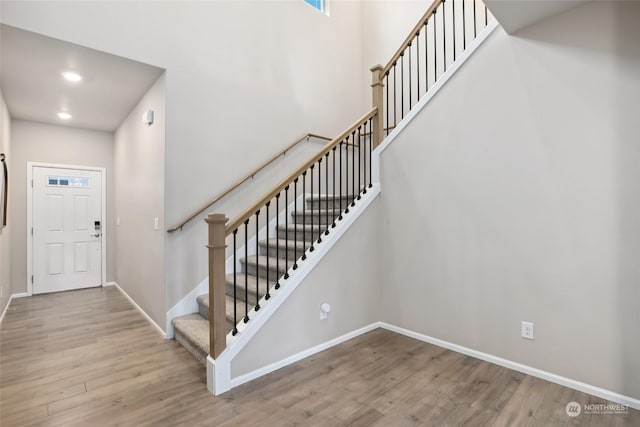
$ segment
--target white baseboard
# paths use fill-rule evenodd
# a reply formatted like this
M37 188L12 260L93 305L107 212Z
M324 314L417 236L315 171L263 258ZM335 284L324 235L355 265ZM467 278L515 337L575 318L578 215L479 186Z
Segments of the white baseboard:
M23 292L21 293L17 293L10 295L6 305L3 310L1 315L0 316L0 323L1 323L13 299L22 298L26 297L31 296L31 294L27 292Z
M373 323L366 326L343 335L310 348L281 360L248 373L231 379L231 388L235 387L258 378L308 357L325 350L380 327L378 323Z
M174 330L172 320L177 317L198 312L199 308L197 302L197 297L208 292L208 276L191 291L169 310L166 315L166 332L165 339L172 339L174 336Z
M27 297L32 296L32 294L28 292L23 292L21 293L16 293L11 295L11 298L14 299Z
M0 325L10 305L13 298L13 295L10 295L6 305L3 310L1 315L0 316Z
M462 346L392 325L380 321L377 325L384 329L441 347L504 367L576 390L616 403L634 408L640 410L640 400L632 397L623 395L612 391L578 381L499 357Z
M104 286L113 286L117 288L129 301L147 320L162 336L164 338L166 338L166 334L164 330L141 308L119 285L115 282L107 282Z

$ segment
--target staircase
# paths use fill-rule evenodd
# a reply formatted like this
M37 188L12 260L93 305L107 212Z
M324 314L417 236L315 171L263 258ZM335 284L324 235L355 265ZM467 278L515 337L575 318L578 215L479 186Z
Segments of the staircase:
M272 290L276 285L276 281L286 273L285 266L291 267L295 261L299 262L303 255L304 246L309 247L312 238L318 239L318 220L324 230L328 224L332 223L354 198L354 195L344 195L340 196L323 195L312 197L307 196L305 200L305 210L291 211L291 222L279 225L276 229L276 237L259 241L259 254L240 258L241 272L235 276L236 282L237 319L241 322L245 314L245 301L248 311L255 307L258 297L266 294L267 283ZM209 343L209 294L204 294L197 297L199 311L175 318L172 322L175 330L175 339L205 365L210 348ZM231 332L234 328L234 275L229 273L226 277L226 311L227 331ZM280 257L279 262L273 256L277 251ZM259 293L255 292L257 283ZM332 216L335 210L336 217ZM336 204L334 209L334 199Z
M224 393L254 374L232 378L231 363L269 318L302 282L308 273L379 193L379 153L404 127L413 116L427 103L496 26L482 0L434 0L386 65L374 65L371 69L372 108L244 211L230 220L223 212L210 212L204 220L208 225L208 294L197 296L198 312L174 318L172 322L176 339L207 367L207 387L214 394ZM256 174L261 168L244 178L212 202L169 231L176 231ZM189 310L194 310L193 292L189 296ZM211 311L213 319L209 319L209 303L215 304ZM256 370L254 375L262 375L263 370ZM260 369L273 369L274 364ZM276 291L282 284L283 292ZM295 210L302 204L303 210ZM235 341L231 336L241 337Z

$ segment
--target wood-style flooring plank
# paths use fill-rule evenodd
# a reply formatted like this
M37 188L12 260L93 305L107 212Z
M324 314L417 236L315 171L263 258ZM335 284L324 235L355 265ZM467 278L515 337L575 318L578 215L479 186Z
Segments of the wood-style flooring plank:
M0 329L0 423L3 427L20 426L132 426L239 426L371 426L392 427L433 425L510 426L640 426L640 412L631 409L624 415L582 414L574 419L566 416L565 407L570 400L585 404L606 402L595 397L384 330L378 329L274 372L217 397L207 393L204 367L176 342L163 340L116 288L96 288L13 300Z

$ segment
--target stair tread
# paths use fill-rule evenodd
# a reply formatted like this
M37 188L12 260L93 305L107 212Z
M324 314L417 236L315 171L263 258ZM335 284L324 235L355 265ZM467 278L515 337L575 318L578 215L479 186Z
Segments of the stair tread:
M236 277L236 284L239 289L243 289L246 287L245 282L245 277L244 272L238 271ZM247 279L250 285L249 290L250 294L252 289L255 290L255 284L256 276L252 275L248 275ZM267 280L263 278L258 278L259 282L260 290L264 287L266 288ZM226 275L226 281L232 286L234 279L233 273Z
M206 354L209 354L209 321L197 313L190 314L174 318L172 321L174 328L184 336L196 347Z
M308 209L300 210L302 209L294 210L292 213L293 216L302 216L304 211L306 215L310 216L312 211L313 212L315 217L319 211L322 216L327 215L327 210L332 216L333 212L333 209L329 208L331 209L320 209L320 211L317 210L319 209ZM336 208L336 213L338 213L338 208Z
M287 240L283 239L272 238L267 240L266 239L259 241L259 244L262 248L267 246L274 247L278 246L282 249L285 249L288 244L289 249L293 249L294 245L301 249L304 247L304 242L298 240L298 241L291 239Z
M279 225L279 229L292 229L296 228L311 231L313 226L313 230L317 230L319 225L315 224L301 224L291 223L289 224L281 224Z
M244 264L257 264L261 267L266 267L267 263L267 258L269 261L269 269L275 269L277 265L277 258L273 257L269 257L262 255L257 256L253 255L246 258L241 258L240 262ZM281 269L284 269L285 264L284 264L286 260L284 258L280 258L280 261L279 261Z
M324 201L325 200L332 200L334 199L334 195L330 194L320 194L319 196L314 194L313 199L313 201L320 200ZM355 196L350 194L344 194L342 195L335 195L335 199L337 199L337 200L342 198L343 200L348 199L352 199L358 195ZM307 196L305 201L312 201L311 196Z
M226 317L228 320L233 321L233 297L226 294L225 309L226 313ZM209 297L208 299L209 294L202 294L196 298L197 302L208 309L209 307Z

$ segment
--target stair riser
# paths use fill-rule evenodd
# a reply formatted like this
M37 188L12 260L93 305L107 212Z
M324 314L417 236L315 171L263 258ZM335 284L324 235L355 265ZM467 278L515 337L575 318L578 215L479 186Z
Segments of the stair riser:
M281 276L285 273L285 264L284 260L281 260L280 265L280 270L279 275L276 269L276 265L270 265L268 271L265 266L256 267L256 264L252 263L246 264L243 263L243 272L247 271L249 275L257 276L268 280L272 283L275 283L276 279ZM289 266L291 266L292 262L291 260Z
M318 225L318 216L316 211L312 217L307 212L306 216L300 215L293 215L292 218L294 224L305 224L310 225L308 224ZM325 213L321 212L320 219L320 225L332 224L334 220L332 212L329 212L328 219ZM338 210L336 210L336 219L339 213Z
M198 304L199 310L199 314L206 319L209 320L209 316L208 307ZM227 323L227 331L231 331L233 328L233 320L232 316L228 316L226 317ZM238 318L241 319L240 315L241 307L242 306L238 305ZM244 311L241 312L244 313Z
M297 235L293 230L289 230L288 235L288 240L292 240L296 239L301 242L305 239L307 243L310 243L312 238L317 241L318 237L318 231L316 227L312 235L311 230L305 231L303 237L303 230L297 230ZM284 239L287 237L284 230L279 230L278 236L280 239ZM322 235L323 237L326 227L321 227Z
M197 346L192 344L190 340L185 336L176 328L174 338L179 343L189 352L201 363L206 366L207 355L206 352L201 349Z
M314 209L312 210L317 210L319 207L322 211L324 209L333 210L334 206L334 202L330 199L331 200L314 200L312 203L309 199L306 203L306 208L309 210ZM341 205L340 199L336 199L335 203L336 215L340 210L344 210L347 206L347 204L351 205L352 199L343 199Z
M238 300L243 301L245 300L245 291L244 287L239 284L238 283L236 291L236 296ZM255 301L256 297L255 284L251 282L248 291L248 295L249 301ZM226 281L226 294L233 297L234 287L232 281ZM261 293L263 293L266 291L264 289L260 289ZM238 272L238 274L244 274L239 272Z
M299 248L296 252L290 245L288 252L286 251L284 247L280 247L279 252L279 256L283 261L285 258L288 254L289 264L292 264L295 259L299 259L303 254L302 248ZM269 249L268 255L272 256L276 256L276 248L272 246ZM261 255L267 255L266 248L261 246ZM310 241L307 240L306 242L307 248L307 252L311 245ZM281 267L283 263L281 260ZM314 241L314 245L316 244Z

